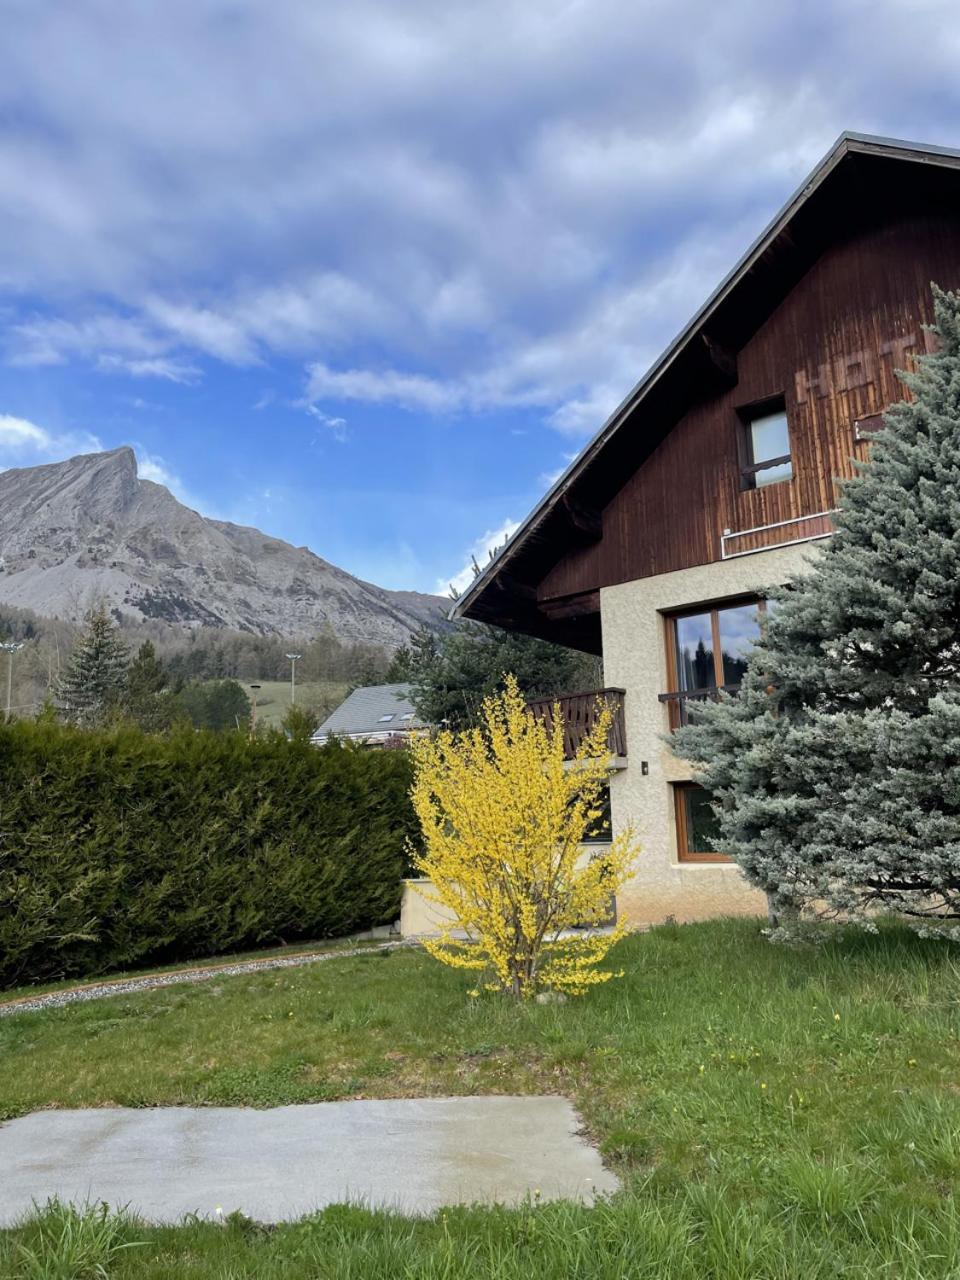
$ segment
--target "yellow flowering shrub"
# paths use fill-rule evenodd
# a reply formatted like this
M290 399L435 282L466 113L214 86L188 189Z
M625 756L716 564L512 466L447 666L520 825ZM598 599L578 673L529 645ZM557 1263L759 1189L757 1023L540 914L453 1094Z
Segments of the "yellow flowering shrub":
M504 691L483 701L479 726L456 734L446 731L416 739L411 746L416 770L411 799L422 829L423 849L411 851L416 869L434 884L432 900L446 907L457 918L423 944L432 955L450 965L486 973L485 986L525 997L542 988L575 995L616 975L596 968L625 930L621 923L598 933L609 912L610 899L629 874L636 852L630 832L622 832L590 860L580 850L586 833L601 817L602 792L609 773L608 734L611 712L605 707L572 762L565 762L562 722L554 715L552 728L529 713L514 677L507 677Z

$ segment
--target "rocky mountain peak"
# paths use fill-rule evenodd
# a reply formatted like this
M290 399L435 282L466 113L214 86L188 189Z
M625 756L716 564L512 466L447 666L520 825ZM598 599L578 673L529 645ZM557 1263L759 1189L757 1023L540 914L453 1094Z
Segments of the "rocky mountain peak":
M264 634L307 637L328 626L341 638L399 646L423 625L442 625L446 602L438 597L409 592L390 592L360 580L313 554L255 530L204 518L177 501L163 485L139 480L134 450L125 446L52 464L0 472L0 601L47 615L77 620L95 603L103 602L119 616L135 621L153 618L177 627L222 626Z

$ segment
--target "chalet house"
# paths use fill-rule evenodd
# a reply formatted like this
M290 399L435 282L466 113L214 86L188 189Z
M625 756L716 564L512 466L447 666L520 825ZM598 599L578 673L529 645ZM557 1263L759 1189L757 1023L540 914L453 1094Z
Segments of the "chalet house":
M607 699L616 705L610 797L613 829L632 825L643 847L636 874L619 899L619 910L635 923L762 911L765 903L713 846L713 820L705 793L691 782L691 768L668 749L669 731L686 717L690 701L737 689L767 587L791 580L830 534L838 483L864 458L885 406L905 395L894 370L908 367L929 340L922 327L932 316L930 283L960 287L960 152L847 133L836 144L458 603L454 613L603 655ZM570 746L593 714L596 692L561 700Z
M320 746L331 738L349 739L364 746L378 747L403 745L410 736L426 727L418 716L410 699L411 686L406 682L356 688L347 697L315 731L310 740Z

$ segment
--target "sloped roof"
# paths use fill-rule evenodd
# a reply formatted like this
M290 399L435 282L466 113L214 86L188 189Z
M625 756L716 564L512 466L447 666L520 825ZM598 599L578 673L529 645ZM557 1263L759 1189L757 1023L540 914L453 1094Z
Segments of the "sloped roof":
M960 196L960 150L845 131L665 351L635 386L494 558L454 604L449 616L485 619L535 634L547 634L530 601L530 589L565 550L565 533L579 527L581 533L664 433L708 380L710 362L741 347L840 230L845 216L863 216L879 205L894 206L910 189L922 187L955 202ZM555 627L551 638L564 638Z
M375 734L390 734L424 727L408 697L411 687L409 683L394 683L381 685L361 687L354 690L347 697L316 730L313 738L322 739L332 734L347 736Z

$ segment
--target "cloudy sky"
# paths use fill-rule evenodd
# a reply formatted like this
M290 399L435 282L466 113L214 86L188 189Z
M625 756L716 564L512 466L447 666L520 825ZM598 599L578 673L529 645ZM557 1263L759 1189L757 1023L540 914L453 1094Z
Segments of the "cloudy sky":
M528 511L843 128L960 146L960 25L954 0L807 0L803 3L582 0L408 0L269 0L0 0L0 469L133 443L144 473L206 513L260 526L385 586L438 589Z

